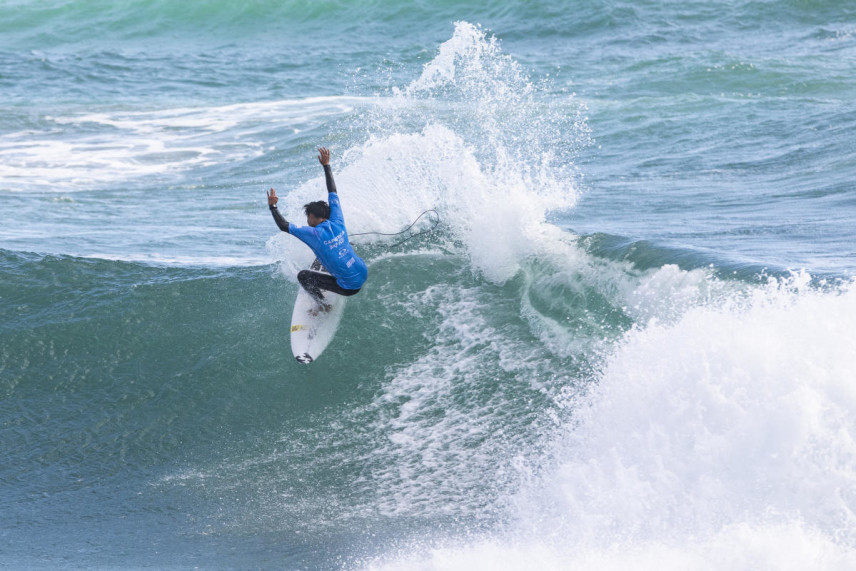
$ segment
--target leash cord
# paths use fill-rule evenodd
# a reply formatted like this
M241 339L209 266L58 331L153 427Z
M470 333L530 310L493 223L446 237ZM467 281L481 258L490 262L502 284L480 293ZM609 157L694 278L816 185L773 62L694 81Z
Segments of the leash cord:
M417 236L431 232L439 225L440 219L439 213L434 209L429 209L424 211L405 229L399 232L393 233L371 232L354 233L350 236L378 235L383 236L395 236L403 234L415 226L420 219L427 214L433 212L437 217L437 218L433 225L427 229L414 234L389 247L394 248Z

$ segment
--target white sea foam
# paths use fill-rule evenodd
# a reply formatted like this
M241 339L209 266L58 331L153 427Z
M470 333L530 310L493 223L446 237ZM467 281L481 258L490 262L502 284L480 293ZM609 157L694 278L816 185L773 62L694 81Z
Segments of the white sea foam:
M662 541L641 542L631 545L618 544L602 549L583 548L569 550L537 542L520 542L508 539L483 541L467 547L444 547L425 550L421 557L395 557L380 559L365 566L370 570L423 571L433 570L464 571L490 570L495 571L516 571L534 569L549 571L575 570L618 571L628 570L684 571L688 569L706 571L769 569L779 571L803 571L807 569L830 571L846 571L853 568L856 555L822 534L797 523L787 525L740 525L724 527L721 531L702 539L688 538L678 542Z
M277 129L302 130L324 118L348 113L363 100L351 97L319 97L303 99L193 108L170 108L147 111L130 111L112 110L93 113L69 113L45 118L45 129L9 133L0 136L0 188L7 190L29 190L41 186L44 191L68 191L103 187L152 176L176 176L191 169L238 161L265 154L266 131Z
M153 252L147 253L141 253L120 254L98 253L88 254L81 257L87 258L130 262L163 266L194 267L244 267L261 266L270 264L270 259L263 257L211 256L200 255L194 256L179 256Z
M856 355L856 285L824 293L809 288L807 275L775 281L729 303L691 308L672 325L653 324L631 330L608 358L598 381L585 396L570 390L559 404L571 412L545 461L550 466L510 498L515 522L492 538L439 548L414 546L410 554L373 563L374 568L513 569L538 568L657 569L852 569L856 562Z
M535 421L516 406L506 406L512 395L532 395L541 392L536 380L546 377L544 348L503 331L492 319L497 312L482 288L461 288L444 284L431 287L404 300L390 299L388 303L401 305L424 326L424 334L432 343L422 355L408 363L391 368L381 393L370 406L374 420L373 432L384 437L374 452L376 469L372 474L373 486L382 491L373 504L385 516L446 515L474 518L490 518L497 494L512 489L519 476L513 468L515 459L507 454L509 443L525 442ZM502 376L508 380L499 386L490 380Z

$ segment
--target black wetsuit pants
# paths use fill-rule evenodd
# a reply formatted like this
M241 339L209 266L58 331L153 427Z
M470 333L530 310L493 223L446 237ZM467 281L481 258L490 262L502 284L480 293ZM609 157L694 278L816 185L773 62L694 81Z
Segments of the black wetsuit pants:
M297 275L298 282L311 296L321 303L323 303L323 294L322 290L331 292L345 296L350 296L354 295L360 291L360 289L345 289L338 285L334 277L325 273L308 270L302 270Z

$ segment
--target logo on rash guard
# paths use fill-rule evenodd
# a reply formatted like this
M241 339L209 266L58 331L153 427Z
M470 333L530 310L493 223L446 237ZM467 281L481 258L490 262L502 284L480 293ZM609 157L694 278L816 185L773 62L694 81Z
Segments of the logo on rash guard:
M344 230L336 236L329 240L323 241L323 244L329 247L330 250L336 249L344 244Z

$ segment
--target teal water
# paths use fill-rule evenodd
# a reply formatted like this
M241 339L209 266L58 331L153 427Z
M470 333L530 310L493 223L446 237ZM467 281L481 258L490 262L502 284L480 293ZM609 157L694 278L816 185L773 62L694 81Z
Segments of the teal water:
M4 2L0 8L0 372L0 566L11 568L525 569L540 568L851 569L856 561L856 391L856 289L856 139L856 9L848 2L322 2L149 2ZM332 346L309 368L292 361L287 334L297 272L312 260L303 246L275 230L262 191L274 185L286 216L298 220L301 205L324 193L314 148L329 146L350 233L397 232L433 208L441 221L433 231L406 242L370 235L353 239L370 266L370 281L349 306Z

